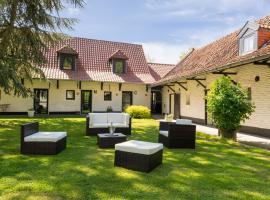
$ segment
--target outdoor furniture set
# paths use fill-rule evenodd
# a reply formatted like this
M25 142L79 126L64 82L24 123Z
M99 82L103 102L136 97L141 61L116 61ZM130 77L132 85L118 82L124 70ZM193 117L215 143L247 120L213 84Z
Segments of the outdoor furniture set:
M178 119L178 120L170 122L162 120L160 122L158 143L132 140L127 141L127 135L131 135L131 119L129 115L125 113L90 113L86 118L86 135L91 136L97 136L97 143L100 148L115 148L115 155L114 166L123 167L128 169L145 172L149 172L162 163L163 149L163 145L169 148L195 148L196 132L196 126L192 124L191 120ZM37 122L26 124L21 126L21 154L41 154L50 155L59 153L66 148L66 142L67 136L66 132L39 132L39 124Z

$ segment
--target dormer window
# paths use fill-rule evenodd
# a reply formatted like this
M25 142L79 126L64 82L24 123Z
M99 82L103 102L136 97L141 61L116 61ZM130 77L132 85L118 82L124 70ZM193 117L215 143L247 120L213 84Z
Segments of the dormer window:
M64 54L60 54L60 69L63 70L75 70L75 57L74 55Z
M128 58L121 50L117 50L115 53L114 52L110 58L110 60L112 68L113 73L118 74L122 74L127 72L127 62L125 62L129 59Z
M57 51L59 59L59 66L61 70L70 70L74 71L76 68L76 58L78 57L78 53L72 48L69 46L65 46L63 47Z
M257 23L253 22L247 22L243 28L241 30L238 35L239 41L239 55L244 55L252 52L257 50L258 48L258 32L259 26Z
M113 62L113 72L119 74L125 73L125 60L118 59L114 59Z

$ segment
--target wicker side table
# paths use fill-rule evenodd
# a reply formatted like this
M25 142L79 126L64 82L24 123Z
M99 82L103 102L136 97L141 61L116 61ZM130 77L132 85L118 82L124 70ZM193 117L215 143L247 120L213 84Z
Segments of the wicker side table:
M105 133L103 134L98 134L97 137L97 143L100 148L114 148L115 146L115 144L125 142L127 140L127 136L121 133L114 133L113 135L109 133Z

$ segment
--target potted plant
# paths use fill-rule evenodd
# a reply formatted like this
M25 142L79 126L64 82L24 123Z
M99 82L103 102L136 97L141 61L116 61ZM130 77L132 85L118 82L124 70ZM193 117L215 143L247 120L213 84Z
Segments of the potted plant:
M254 112L255 106L251 102L248 96L247 91L242 88L239 84L234 84L230 77L225 77L225 76L216 80L212 85L210 91L206 97L207 101L207 110L211 117L214 123L219 130L219 134L222 138L226 138L236 140L236 133L240 127L240 123L248 119L252 112Z
M35 114L34 108L30 108L29 110L28 108L28 117L34 117L34 112Z
M113 110L111 106L108 106L107 108L107 112L113 112Z

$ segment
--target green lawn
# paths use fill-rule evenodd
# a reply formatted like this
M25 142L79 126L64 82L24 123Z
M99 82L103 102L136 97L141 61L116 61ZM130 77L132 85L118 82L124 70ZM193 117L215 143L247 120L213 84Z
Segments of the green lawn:
M85 137L85 118L35 118L34 121L40 121L41 130L68 131L68 142L67 149L56 156L28 156L20 155L19 150L20 139L19 135L20 125L33 120L25 118L0 118L0 199L129 199L205 199L209 200L236 199L270 199L270 152L257 148L245 146L237 143L222 141L217 138L203 134L197 134L197 150L169 150L165 148L164 152L163 165L157 168L149 174L131 171L121 168L115 168L113 163L114 159L114 151L97 148L95 137ZM134 139L157 142L158 124L155 120L133 120L133 127L132 136L128 139Z

